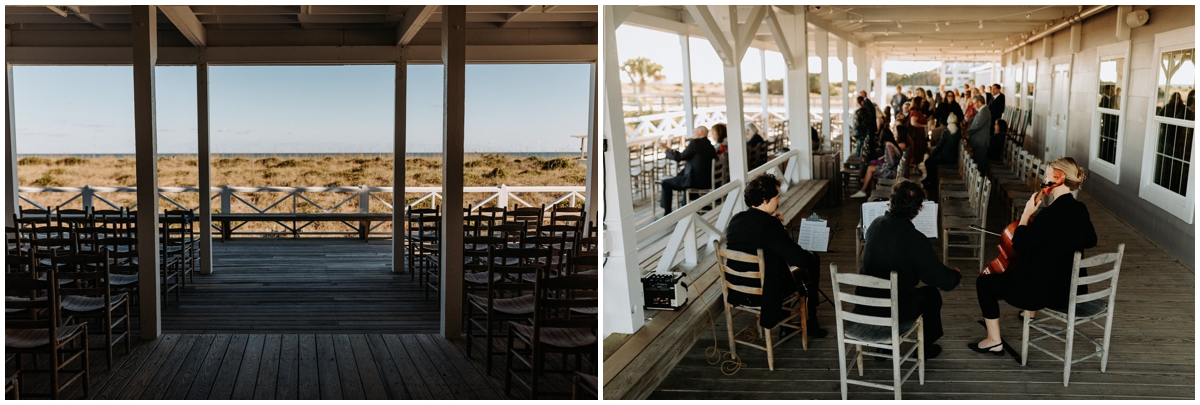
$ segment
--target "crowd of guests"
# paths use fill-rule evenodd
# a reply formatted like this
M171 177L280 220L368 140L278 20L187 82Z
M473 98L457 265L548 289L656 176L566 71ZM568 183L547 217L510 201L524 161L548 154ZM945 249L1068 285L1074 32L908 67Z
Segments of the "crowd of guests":
M663 139L659 141L659 145L664 151L667 159L685 163L677 176L660 180L661 192L661 206L665 212L663 216L670 214L674 207L674 191L683 191L689 189L707 189L713 186L711 173L713 161L728 153L728 129L726 123L717 123L712 126L712 130L704 126L697 126L684 150L672 150ZM748 122L744 126L747 151L766 142L756 124Z
M921 176L926 185L936 184L936 165L956 165L960 140L966 140L972 157L982 173L987 173L989 148L1003 139L1008 124L1001 119L1005 108L1005 97L999 84L974 88L965 84L962 89L947 89L945 85L939 86L937 93L918 86L906 92L898 85L887 106L880 108L869 99L866 91L860 91L856 100L858 109L854 114L854 155L869 163L863 168L862 187L852 198L867 197L877 178L893 178L899 170L900 154L907 151L912 158L910 162Z

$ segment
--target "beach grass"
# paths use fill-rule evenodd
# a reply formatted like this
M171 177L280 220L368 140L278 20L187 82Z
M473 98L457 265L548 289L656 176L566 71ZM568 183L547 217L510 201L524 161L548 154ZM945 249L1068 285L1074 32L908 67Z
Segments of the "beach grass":
M242 157L214 156L211 160L211 182L212 186L277 187L392 187L393 161L392 156L339 154L320 156L293 156L285 155ZM585 186L587 168L575 158L567 157L548 159L534 156L522 157L494 154L465 155L463 181L464 187L527 186ZM18 160L18 180L21 187L133 187L137 185L135 158L126 157L25 156ZM352 193L316 192L303 194L311 203L301 198L289 198L267 212L320 212L338 206L333 212L359 212L359 199ZM194 187L198 185L198 158L194 155L175 155L158 158L158 185L165 187ZM439 157L412 157L405 160L406 185L410 187L441 186L443 160ZM286 197L287 193L257 192L237 194L260 210ZM60 206L76 195L72 193L22 193L44 207ZM522 193L519 198L535 206L551 203L566 193ZM127 193L96 193L100 197L125 208L134 205L137 196ZM163 193L166 197L188 208L199 206L199 194L192 193ZM278 225L266 223L246 224L241 230L268 231L281 229ZM490 195L482 193L466 193L463 204L476 205ZM317 223L305 228L311 230L349 229L339 223ZM256 212L252 207L234 199L230 212ZM369 202L370 212L391 212L390 208L377 200ZM417 193L406 193L406 205L426 195ZM392 193L374 193L383 201L392 202ZM76 199L61 208L81 208L82 202ZM98 199L93 204L99 209L110 207ZM220 210L219 200L213 200L214 213ZM160 199L160 209L165 209L171 203ZM36 208L22 200L22 208ZM484 205L496 205L494 200Z

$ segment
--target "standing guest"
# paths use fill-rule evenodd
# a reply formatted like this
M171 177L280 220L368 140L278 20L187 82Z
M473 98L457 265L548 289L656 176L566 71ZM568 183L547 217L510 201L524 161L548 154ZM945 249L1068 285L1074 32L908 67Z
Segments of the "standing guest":
M816 311L819 300L815 295L819 288L820 259L817 254L804 249L793 241L784 227L782 215L776 211L779 205L780 181L771 174L763 174L747 182L743 198L748 209L733 216L730 220L727 230L727 249L754 255L761 248L763 252L765 277L760 280L727 275L727 280L732 284L762 289L762 296L744 294L731 289L728 298L729 304L761 307L760 327L773 328L788 316L783 306L784 299L795 293L807 296L807 327L809 336L819 338L826 336L826 332L819 327ZM759 272L759 264L730 261L727 266L732 270L746 272ZM804 280L794 280L788 266L800 267L806 276Z
M876 117L882 115L882 112L869 98L866 90L859 90L859 97L863 99L864 103L862 108L868 108L868 118L872 124L876 122ZM872 134L878 134L878 129L877 127L871 130Z
M893 111L901 111L902 105L910 100L903 94L902 86L896 86L896 93L892 96L890 104Z
M960 106L957 102L955 93L951 91L946 93L942 101L938 106L934 114L934 118L938 127L946 126L948 122L948 115L957 115L957 121L962 122L964 117L963 112Z
M873 108L868 107L866 99L860 96L856 98L858 108L855 112L854 126L855 139L857 143L853 156L862 156L863 149L875 135L874 130L877 124L874 118L874 113Z
M715 138L717 142L716 151L717 155L722 155L728 152L728 144L727 125L724 123L713 124L712 131L715 135Z
M989 101L988 107L990 111L993 125L998 120L1002 118L1005 108L1005 97L1001 90L1001 84L993 84L991 87L992 100Z
M881 139L883 149L881 159L877 159L870 162L865 173L862 177L862 186L859 191L849 197L852 198L863 198L869 195L867 191L873 189L878 178L893 179L898 172L898 164L900 163L902 151L907 146L902 142L897 143L890 132L885 132Z
M925 99L918 97L914 99L914 105L911 110L909 122L910 128L910 134L909 139L913 149L911 162L915 165L923 161L925 155L928 151L928 147L929 139L927 133L928 116L926 114Z
M938 93L936 94L935 105L939 105L943 102L944 98L944 95L947 93L945 84L940 84Z
M694 138L690 140L686 148L681 152L671 149L660 140L660 145L665 151L666 158L676 161L686 161L687 163L677 176L661 180L662 193L661 198L661 205L666 215L672 212L673 191L691 188L707 189L711 187L712 179L711 175L713 160L716 156L715 149L707 137L708 129L703 126L698 126L694 133Z
M985 175L988 173L987 168L987 154L989 146L992 127L991 113L984 103L984 96L976 95L973 100L974 106L977 112L971 121L967 131L968 143L972 151L972 157L981 173Z
M927 237L915 228L912 222L920 210L925 197L924 191L919 184L902 179L893 184L887 213L875 219L867 229L863 254L863 267L858 273L888 280L892 271L898 273L899 289L896 301L901 324L914 321L920 316L924 319L925 359L935 359L943 349L935 342L944 335L940 314L942 303L941 295L938 290L950 291L959 285L962 275L958 269L948 267L940 261ZM889 299L890 291L884 289L857 287L854 295ZM887 308L856 305L852 312L872 316L891 316ZM917 288L922 281L925 285Z
M971 121L977 112L977 111L973 102L975 95L972 90L968 90L967 95L964 99L966 106L964 109L964 115L966 119L966 123L972 122Z
M1002 356L1004 351L1000 333L998 300L1002 298L1010 304L1023 310L1036 311L1045 308L1065 309L1069 305L1074 253L1096 246L1098 239L1086 205L1074 198L1072 191L1078 190L1086 176L1084 169L1078 167L1071 157L1062 157L1050 163L1045 181L1053 187L1049 196L1042 197L1041 212L1035 201L1037 194L1029 198L1012 238L1012 247L1021 259L999 274L981 275L976 282L977 297L988 335L981 341L967 344L972 351ZM1036 212L1037 220L1031 223L1030 219ZM1087 276L1082 268L1079 276Z

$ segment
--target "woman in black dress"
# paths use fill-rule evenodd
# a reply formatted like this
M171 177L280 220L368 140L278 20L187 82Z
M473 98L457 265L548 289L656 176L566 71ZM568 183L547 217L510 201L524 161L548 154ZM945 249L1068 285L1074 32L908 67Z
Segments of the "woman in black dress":
M1097 245L1097 236L1086 206L1074 198L1071 192L1079 189L1085 177L1085 172L1071 157L1062 157L1050 163L1046 182L1052 186L1050 193L1042 198L1041 209L1034 202L1036 195L1027 203L1013 237L1013 248L1017 256L1004 273L980 276L976 284L978 299L987 330L987 337L977 343L969 343L968 347L977 352L1002 355L1003 349L1000 334L998 300L1002 298L1015 307L1031 311L1047 308L1064 309L1068 304L1074 253ZM1036 211L1036 219L1029 221Z

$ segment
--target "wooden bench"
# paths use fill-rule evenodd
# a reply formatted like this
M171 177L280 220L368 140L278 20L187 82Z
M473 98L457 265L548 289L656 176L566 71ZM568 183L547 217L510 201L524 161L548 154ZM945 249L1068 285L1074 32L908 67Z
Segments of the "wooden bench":
M689 272L694 281L689 279L688 304L676 311L662 311L646 310L646 316L652 319L634 334L612 334L604 339L604 390L606 399L646 399L693 345L703 337L708 335L711 327L709 313L719 317L724 310L715 254L699 258L697 266ZM829 188L829 180L805 180L793 186L782 195L779 210L784 216L786 223L797 223L821 198ZM669 237L664 237L642 249L653 253L641 261L641 269L654 269L663 255ZM713 210L701 216L712 222L719 214L719 210ZM697 229L697 236L703 239L704 233Z
M369 235L371 222L383 222L392 221L393 213L373 213L244 213L212 214L212 221L221 223L221 239L226 242L232 235L231 222L294 222L290 230L295 238L299 236L299 227L294 224L296 222L327 222L334 221L359 223L358 230L360 239L367 240Z

